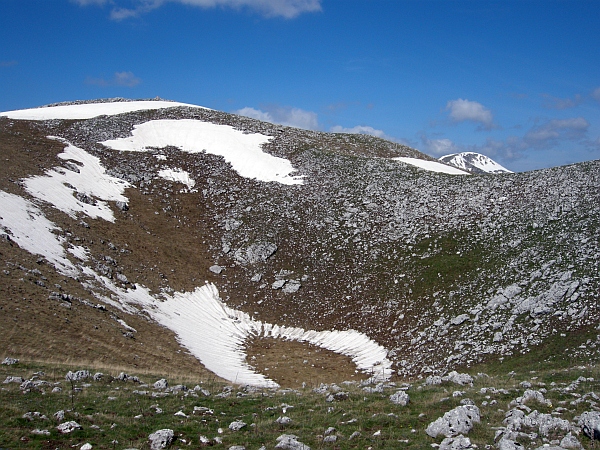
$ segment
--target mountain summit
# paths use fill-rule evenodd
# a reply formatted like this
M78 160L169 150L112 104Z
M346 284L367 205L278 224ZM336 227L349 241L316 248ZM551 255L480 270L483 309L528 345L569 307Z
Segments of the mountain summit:
M491 173L495 174L500 173L512 173L512 172L485 155L474 152L461 152L440 157L439 160L445 163L466 171L477 174L484 173Z

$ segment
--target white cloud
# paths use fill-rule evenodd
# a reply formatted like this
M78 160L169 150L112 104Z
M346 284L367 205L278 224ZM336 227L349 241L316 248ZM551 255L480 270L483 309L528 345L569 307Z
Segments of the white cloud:
M566 119L553 119L539 126L533 128L527 132L523 139L529 145L533 147L545 147L552 146L558 139L571 140L577 140L583 138L589 127L589 122L582 117Z
M15 66L19 63L15 60L10 60L12 61L0 61L0 67L10 67Z
M350 128L344 127L337 125L330 128L330 131L334 133L360 134L369 135L392 141L396 141L396 139L388 135L382 130L376 129L370 126L357 126Z
M114 86L133 87L139 84L142 81L132 73L133 72L126 71L122 72L116 72L111 79L97 78L88 77L85 83L104 87Z
M264 112L251 107L246 107L239 110L235 111L235 114L237 114L266 122L275 123L273 117L268 112Z
M573 98L565 98L565 99L554 97L546 94L542 96L546 99L544 104L544 108L562 110L572 108L577 106L583 102L583 98L580 94L576 94Z
M71 0L72 2L81 5L79 6L98 5L103 5L107 3L107 0Z
M275 17L281 17L289 19L295 18L301 14L306 13L318 12L322 10L321 3L322 0L133 0L128 2L128 6L119 6L124 0L71 0L81 6L110 4L114 6L111 12L111 18L114 20L123 20L129 18L136 17L153 10L168 2L177 3L206 9L219 7L224 8L229 8L237 10L245 9L257 12L268 18Z
M597 88L593 90L591 96L596 100L600 102L600 87L597 87Z
M233 113L272 123L310 130L319 130L318 116L315 112L307 111L297 108L272 106L265 111L260 110L250 107L246 107L236 111Z
M591 151L600 151L600 136L594 140L589 140L585 142L586 147Z
M422 151L425 153L431 154L434 156L441 156L454 153L458 153L462 150L454 144L451 140L446 138L440 139L429 139L424 133L421 137L421 141L423 146Z
M281 112L283 120L281 120L281 124L289 126L311 130L315 130L319 128L317 114L313 112L307 111L302 110L297 108L293 108L289 110L282 110Z
M477 102L464 99L458 99L456 100L448 101L445 109L450 111L449 116L455 122L471 121L479 123L482 125L484 129L488 130L494 127L492 114L490 110L486 108L481 104Z

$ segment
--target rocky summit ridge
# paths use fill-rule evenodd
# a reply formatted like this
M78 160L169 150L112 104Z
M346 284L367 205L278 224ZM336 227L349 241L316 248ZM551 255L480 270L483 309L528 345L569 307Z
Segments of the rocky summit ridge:
M524 173L454 175L424 170L395 158L435 161L417 150L370 136L316 132L281 126L191 105L176 104L78 119L45 118L24 120L7 114L0 118L0 148L4 161L0 183L2 276L3 329L10 323L13 332L0 350L1 354L40 356L23 335L71 336L53 349L55 357L79 351L69 338L86 341L81 358L118 358L113 346L123 347L122 363L141 365L168 349L170 359L192 366L198 359L210 369L212 355L198 341L198 328L225 324L229 338L216 335L215 346L224 341L234 363L260 373L248 342L257 339L300 341L354 358L365 357L361 371L383 370L380 377L441 375L455 369L553 348L552 359L576 354L598 358L600 162L594 161ZM163 124L178 128L174 143L165 142ZM233 153L239 144L259 153ZM263 164L251 177L242 173ZM118 143L130 145L129 151L115 149ZM260 180L270 169L274 179ZM158 349L155 333L162 333Z

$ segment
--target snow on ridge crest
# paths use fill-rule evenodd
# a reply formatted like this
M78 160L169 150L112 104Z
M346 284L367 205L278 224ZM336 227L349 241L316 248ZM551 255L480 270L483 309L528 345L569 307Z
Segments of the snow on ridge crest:
M203 107L195 105L177 102L150 100L143 101L113 102L90 103L63 105L8 111L0 113L0 116L4 116L12 119L21 120L51 120L56 119L71 120L88 119L104 115L114 115L145 110L152 110L179 107L187 107L208 109Z
M241 176L267 182L275 181L286 185L303 184L303 177L290 175L296 171L289 160L271 155L263 151L261 146L270 141L271 137L256 133L248 134L227 125L220 125L192 119L166 119L149 121L135 126L130 137L103 141L102 144L114 150L140 152L146 151L150 148L163 148L169 146L173 146L190 153L197 153L206 152L221 156L232 165L233 169Z

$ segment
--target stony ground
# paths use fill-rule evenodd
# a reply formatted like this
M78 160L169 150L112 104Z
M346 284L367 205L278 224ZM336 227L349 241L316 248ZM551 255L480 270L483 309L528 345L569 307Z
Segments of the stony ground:
M600 432L598 367L588 365L562 369L523 370L489 375L484 373L469 374L452 372L448 375L376 384L354 381L314 385L307 384L297 389L261 390L178 374L168 379L158 373L135 374L94 368L87 369L48 364L6 360L0 368L0 400L3 406L0 410L0 446L4 448L107 448L198 448L207 446L230 449L313 448L350 449L432 448L455 449L484 448L488 449L597 448L589 433Z

